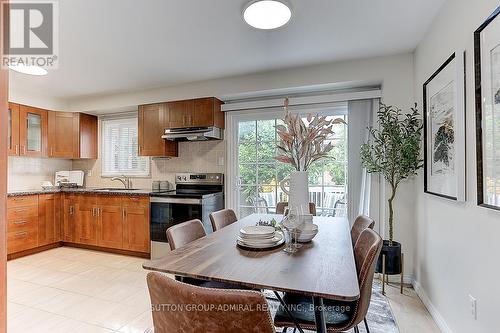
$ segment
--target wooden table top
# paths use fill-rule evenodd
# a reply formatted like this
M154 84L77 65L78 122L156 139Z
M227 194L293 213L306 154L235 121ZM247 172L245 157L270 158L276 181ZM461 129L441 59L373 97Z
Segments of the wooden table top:
M298 252L290 254L283 251L284 245L276 249L267 251L254 251L244 250L236 246L236 239L241 227L256 224L260 219L267 220L274 218L278 221L282 220L282 215L253 214L233 224L171 252L165 257L145 262L142 267L149 270L196 278L236 284L247 287L289 292L341 300L355 300L359 298L359 289L350 233L348 218L314 217L314 223L319 226L319 232L311 243L304 244Z

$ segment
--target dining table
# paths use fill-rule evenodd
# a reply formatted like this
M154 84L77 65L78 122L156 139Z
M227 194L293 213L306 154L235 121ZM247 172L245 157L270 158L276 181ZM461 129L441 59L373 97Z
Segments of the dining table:
M294 293L312 297L314 306L316 330L321 333L326 332L326 325L324 313L323 298L347 301L356 301L360 296L357 274L351 239L349 223L347 217L314 217L313 221L318 227L318 233L312 241L304 244L296 253L288 253L282 250L285 245L269 250L252 250L239 247L236 242L240 229L246 226L256 225L258 222L275 220L279 223L283 219L283 215L269 214L251 214L216 232L211 233L171 252L161 258L148 261L143 264L143 269L193 278L232 284L242 287Z

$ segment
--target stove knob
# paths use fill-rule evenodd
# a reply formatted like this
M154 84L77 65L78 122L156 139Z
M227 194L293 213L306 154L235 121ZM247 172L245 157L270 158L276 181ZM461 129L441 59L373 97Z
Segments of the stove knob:
M180 180L183 178L181 176L177 176L177 179Z
M183 180L186 181L187 179L187 177L185 176L183 176Z
M219 176L215 176L215 179L218 180L219 180Z

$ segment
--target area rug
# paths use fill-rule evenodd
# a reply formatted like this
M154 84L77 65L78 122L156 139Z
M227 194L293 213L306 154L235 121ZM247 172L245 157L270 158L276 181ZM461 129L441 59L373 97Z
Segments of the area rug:
M370 333L400 333L396 323L390 306L387 298L382 295L380 283L374 281L371 301L368 313L366 318L370 329ZM274 318L274 312L279 302L269 299L272 315ZM366 333L365 325L362 322L358 327L361 332ZM265 293L268 298L275 298L274 294L267 290ZM287 332L292 333L294 328L289 328ZM281 332L281 328L277 328L277 332ZM309 333L313 331L303 330Z

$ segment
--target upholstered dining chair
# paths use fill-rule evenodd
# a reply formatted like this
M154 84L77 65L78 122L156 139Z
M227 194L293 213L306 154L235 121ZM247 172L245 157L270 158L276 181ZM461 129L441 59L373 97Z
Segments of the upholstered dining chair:
M211 221L213 232L217 231L237 221L237 217L235 213L232 209L224 209L219 211L211 213L210 214L209 216Z
M353 225L351 228L351 235L352 243L353 247L354 247L361 233L367 228L372 229L374 228L375 222L371 217L364 215L358 215L355 220Z
M173 280L159 273L154 272L147 274L147 280L151 301L154 333L191 332L221 333L238 332L275 332L266 300L262 294L254 291L210 289L194 286Z
M170 248L172 251L200 238L206 236L206 232L201 221L197 219L194 219L171 227L167 229L167 238ZM209 288L234 289L245 289L232 284L213 281L209 281L188 277L175 276L175 280L194 285Z
M327 299L324 299L324 313L328 332L343 332L354 328L354 332L359 333L358 324L364 321L368 333L370 332L365 318L370 304L374 274L376 262L381 251L382 245L382 239L376 232L370 229L365 229L361 234L354 248L354 253L360 292L360 298L354 302L339 301ZM315 330L315 317L311 298L289 293L285 293L284 301L288 306L292 315L298 323L302 329ZM283 332L286 332L287 328L294 326L294 322L288 315L285 310L280 307L275 316L274 321L275 326L280 327L284 327ZM345 311L338 311L342 309Z
M276 214L285 214L285 211L288 206L288 202L278 202L276 206ZM312 215L316 216L316 207L315 203L311 202L309 204L309 210Z
M178 224L168 228L166 232L169 245L172 251L202 237L206 236L206 232L201 221L197 219L196 219Z

